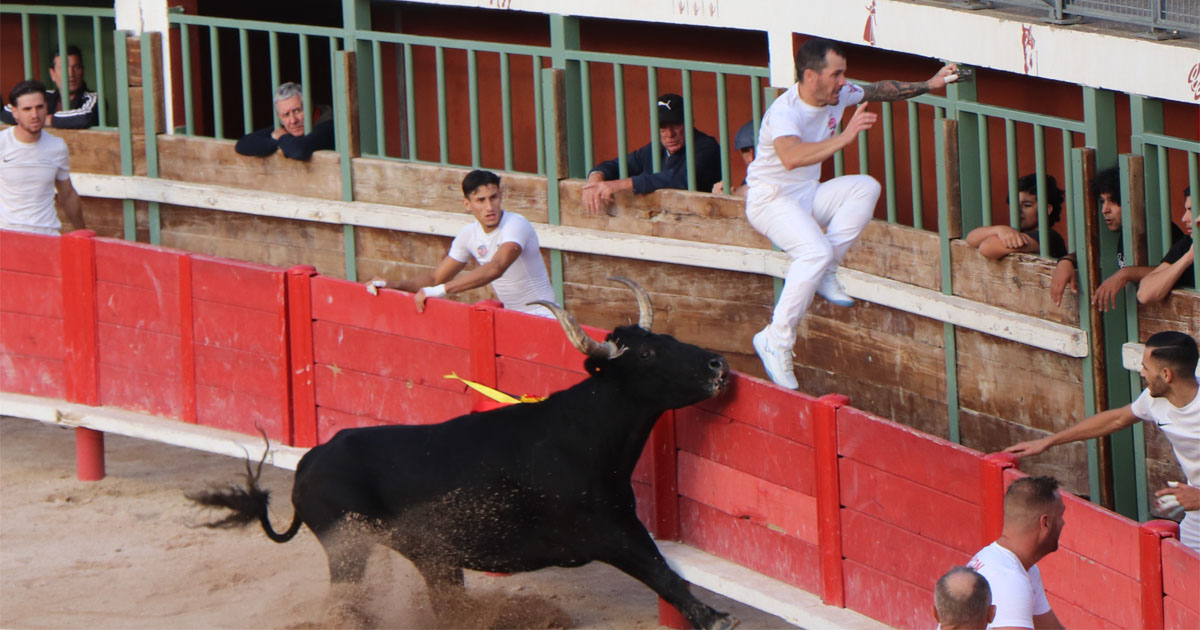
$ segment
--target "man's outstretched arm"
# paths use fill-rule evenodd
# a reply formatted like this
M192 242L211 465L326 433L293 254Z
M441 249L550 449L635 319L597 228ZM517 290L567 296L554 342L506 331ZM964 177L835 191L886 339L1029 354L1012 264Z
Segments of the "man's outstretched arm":
M878 81L863 86L864 100L871 101L894 101L907 99L944 88L946 84L957 80L959 76L959 70L956 64L948 64L942 67L930 80L918 82L910 82L891 80Z

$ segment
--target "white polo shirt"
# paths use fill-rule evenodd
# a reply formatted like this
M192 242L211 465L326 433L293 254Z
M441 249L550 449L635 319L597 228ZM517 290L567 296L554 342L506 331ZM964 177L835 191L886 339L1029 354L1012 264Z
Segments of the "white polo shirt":
M61 228L54 203L56 182L69 179L69 158L67 144L61 139L42 130L36 142L27 143L17 140L14 133L16 126L0 131L0 227L10 229L52 234L57 234Z
M1038 567L1034 565L1027 571L1014 553L994 542L979 551L966 565L987 578L992 595L991 603L996 606L996 615L989 627L1009 627L1034 628L1033 617L1050 611L1051 607L1046 597Z

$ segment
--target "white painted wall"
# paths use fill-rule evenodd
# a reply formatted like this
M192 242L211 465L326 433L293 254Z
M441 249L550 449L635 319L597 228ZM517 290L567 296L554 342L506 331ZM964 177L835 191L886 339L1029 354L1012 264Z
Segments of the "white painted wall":
M907 0L409 0L432 4L525 11L577 16L757 30L769 33L772 84L784 88L792 82L791 56L784 54L779 34L796 32L863 44L868 20L873 17L875 47L1089 86L1183 102L1200 104L1200 50L1195 39L1159 42L1092 31L1088 29L1001 18L995 12L957 10L946 4L923 4ZM1033 41L1027 56L1025 40Z

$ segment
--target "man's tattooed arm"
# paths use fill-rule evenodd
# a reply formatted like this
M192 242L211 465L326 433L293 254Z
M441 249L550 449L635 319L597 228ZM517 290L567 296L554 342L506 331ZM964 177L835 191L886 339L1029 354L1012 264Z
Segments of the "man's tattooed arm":
M894 101L907 99L930 92L928 81L914 82L907 82L891 80L885 80L868 84L863 87L865 101Z

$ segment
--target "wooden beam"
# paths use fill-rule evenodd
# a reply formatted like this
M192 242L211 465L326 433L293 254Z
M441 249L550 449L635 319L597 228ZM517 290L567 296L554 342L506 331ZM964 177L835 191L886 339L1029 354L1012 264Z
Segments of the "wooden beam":
M960 186L957 121L948 118L941 121L944 129L942 150L946 156L942 167L945 169L944 178L947 188L946 192L948 204L947 216L948 224L945 228L948 238L953 239L962 238L962 210Z

